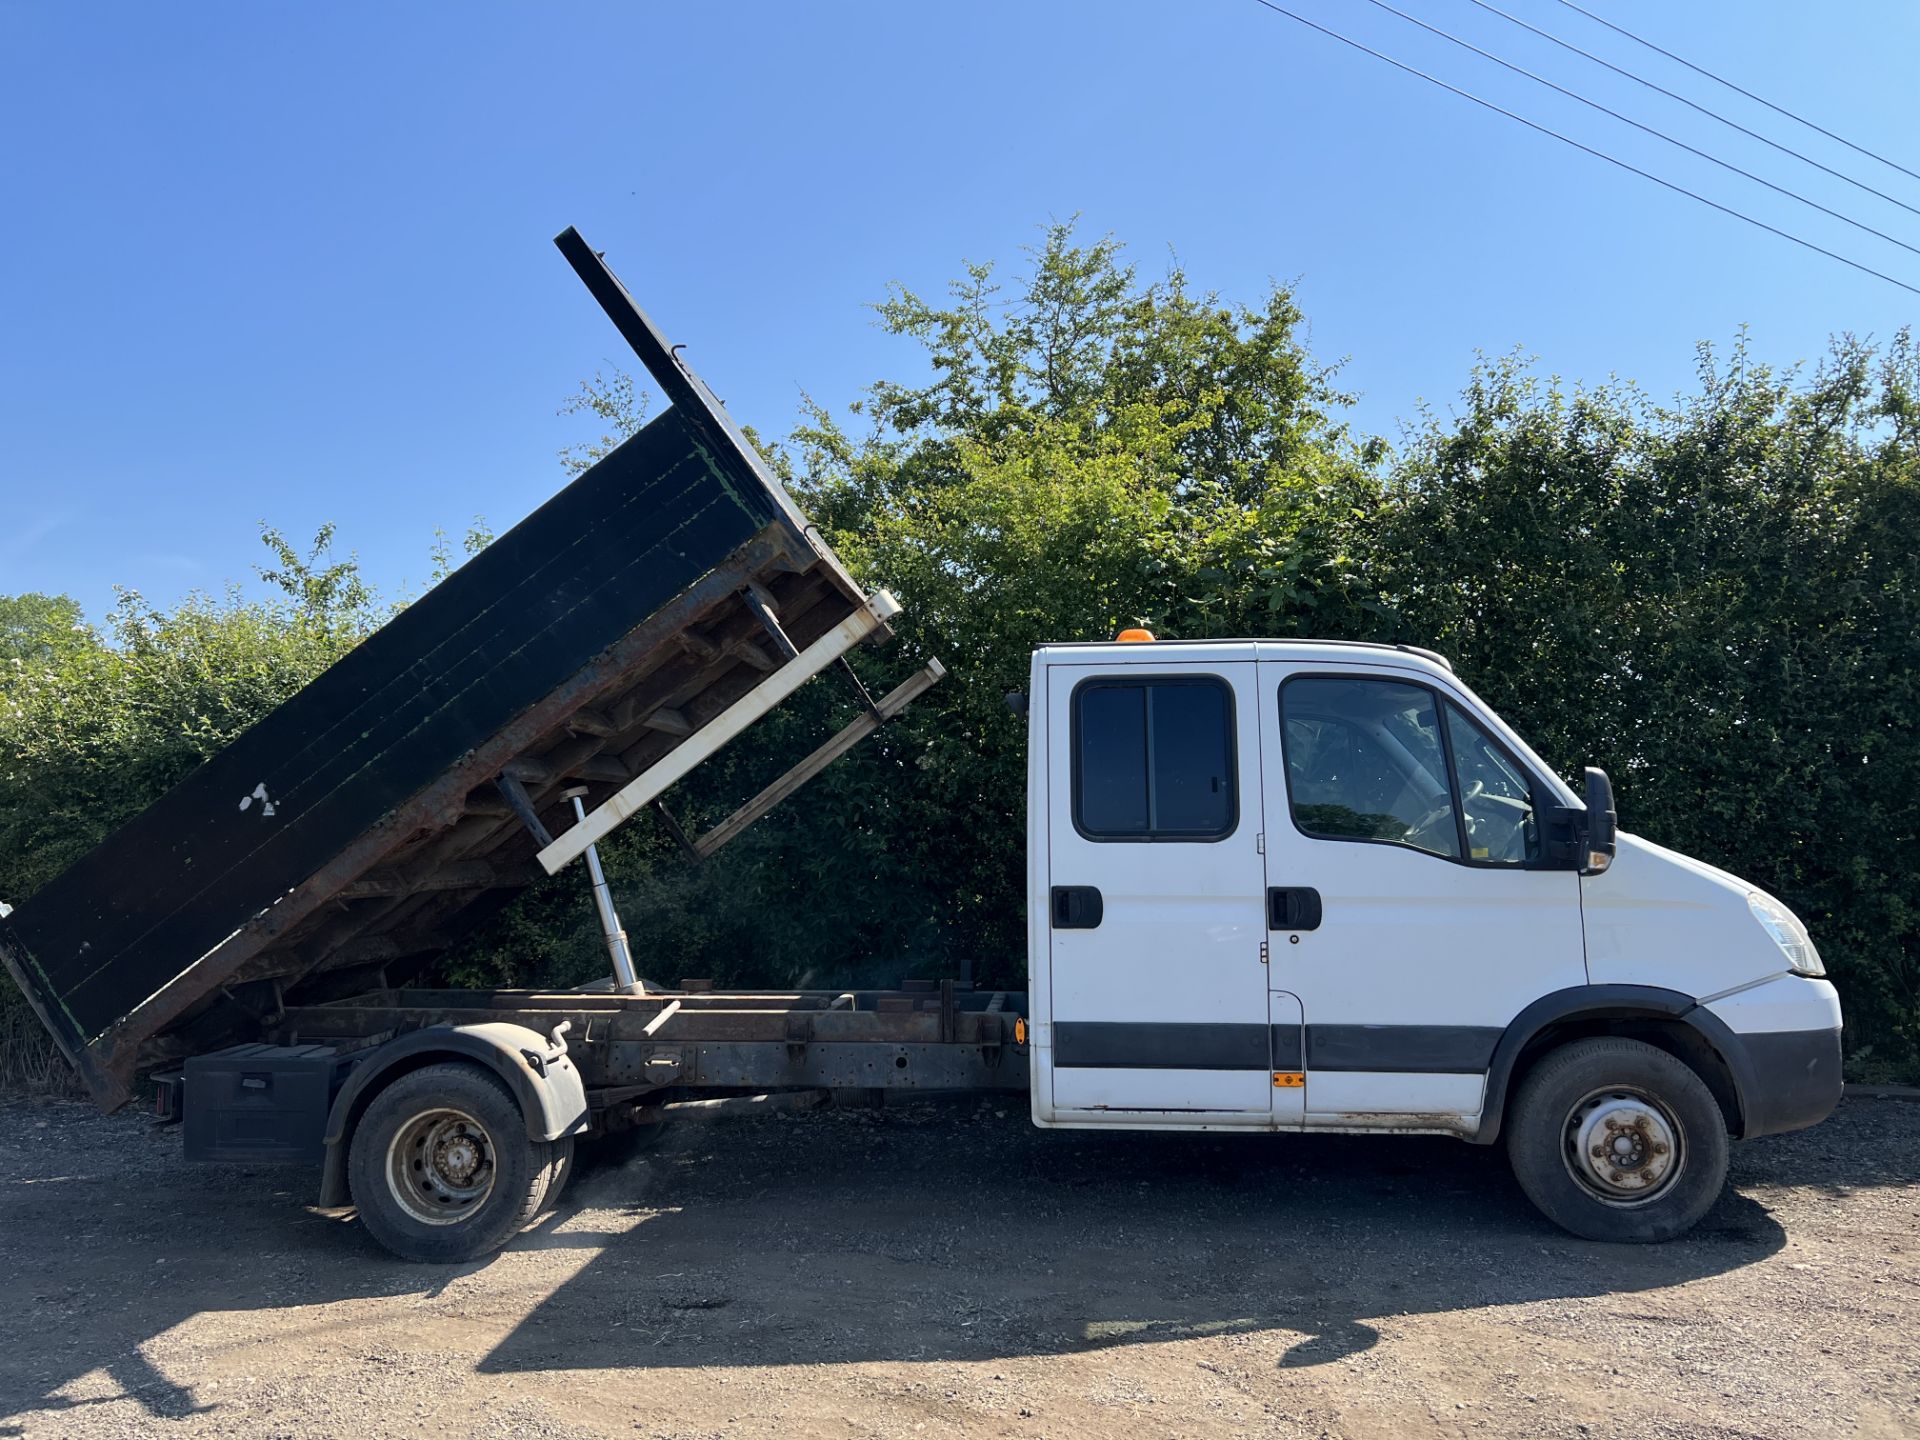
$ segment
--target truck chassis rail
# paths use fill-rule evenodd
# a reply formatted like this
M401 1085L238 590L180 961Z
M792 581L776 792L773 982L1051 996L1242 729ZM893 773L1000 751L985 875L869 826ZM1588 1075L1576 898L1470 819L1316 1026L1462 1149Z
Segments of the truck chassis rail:
M566 1045L596 1111L640 1103L785 1089L963 1091L1021 1091L1028 1087L1027 1049L1017 1028L1026 1002L1021 991L979 991L951 979L888 990L758 992L713 990L688 981L677 990L626 995L597 991L475 990L391 990L286 1010L273 1030L278 1044L326 1044L351 1053L428 1026L465 1026L508 1020L545 1035L564 1024Z

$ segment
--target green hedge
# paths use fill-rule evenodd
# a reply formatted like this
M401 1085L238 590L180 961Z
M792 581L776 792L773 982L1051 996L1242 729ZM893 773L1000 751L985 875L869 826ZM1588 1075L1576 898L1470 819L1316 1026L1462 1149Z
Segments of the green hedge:
M1024 733L1002 696L1025 685L1031 646L1144 624L1167 636L1290 634L1406 641L1435 647L1564 774L1597 762L1613 774L1624 827L1749 876L1807 917L1844 994L1854 1075L1920 1077L1920 992L1912 879L1920 757L1915 730L1919 361L1904 334L1880 354L1842 343L1811 374L1781 374L1702 350L1697 391L1668 405L1621 385L1567 391L1512 361L1481 366L1451 415L1423 417L1397 448L1347 433L1337 379L1302 347L1302 318L1285 289L1238 307L1192 291L1179 273L1143 283L1109 242L1083 246L1056 228L1006 290L978 266L937 303L902 290L879 308L884 327L918 350L915 383L880 383L842 419L815 410L775 459L820 527L867 581L892 587L907 607L899 646L858 659L881 686L938 655L951 678L705 868L691 869L652 827L628 826L605 850L643 971L740 983L826 985L957 973L1015 982L1024 968ZM107 633L0 625L20 660L0 714L0 895L15 899L352 641L380 615L348 566L294 555L274 536L284 603L195 600L168 616L125 605ZM536 888L444 964L458 980L572 982L603 967L586 895L569 874ZM852 712L837 689L813 686L670 797L690 826L716 819ZM639 410L618 375L579 407L628 426Z

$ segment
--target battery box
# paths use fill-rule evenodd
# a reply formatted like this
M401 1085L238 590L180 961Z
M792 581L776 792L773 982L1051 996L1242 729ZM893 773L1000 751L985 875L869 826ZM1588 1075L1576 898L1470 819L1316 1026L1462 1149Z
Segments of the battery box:
M351 1064L332 1047L319 1045L282 1046L263 1044L245 1044L187 1059L184 1065L184 1153L187 1160L272 1163L319 1162L323 1156L323 1136L331 1103Z

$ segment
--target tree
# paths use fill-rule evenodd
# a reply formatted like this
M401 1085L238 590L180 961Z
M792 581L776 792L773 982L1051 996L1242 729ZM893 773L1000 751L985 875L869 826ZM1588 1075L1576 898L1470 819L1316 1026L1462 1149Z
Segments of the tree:
M611 376L598 372L563 403L558 413L562 415L591 414L605 427L598 439L564 448L558 453L563 467L570 476L581 474L638 431L644 423L649 397L637 389L633 376L615 367Z
M20 669L0 708L0 897L18 903L356 644L385 617L353 558L331 558L332 526L324 527L304 553L269 526L261 534L273 560L258 571L285 598L256 602L231 591L221 598L195 593L166 612L150 606L135 592L123 590L101 633L85 628L38 666Z
M821 531L867 582L894 589L905 606L895 651L861 653L862 668L891 679L937 655L951 677L703 871L693 873L657 835L610 853L628 929L705 974L749 961L755 983L837 983L957 972L1017 982L1023 969L1024 729L1003 698L1025 684L1031 647L1047 640L1109 638L1120 625L1143 623L1171 636L1272 631L1354 633L1378 622L1352 560L1351 531L1377 502L1377 483L1348 445L1336 415L1345 400L1298 340L1300 313L1284 288L1245 308L1191 290L1180 270L1143 282L1111 239L1082 244L1069 224L1052 226L1027 256L1026 272L1002 290L992 266L973 266L939 304L902 289L877 308L884 329L924 348L930 380L877 383L850 412L867 423L862 435L817 406L776 463ZM845 714L836 691L815 686L678 789L690 824L715 819ZM782 914L777 941L749 917ZM618 391L593 412L617 411Z
M1141 623L1169 636L1283 634L1390 640L1434 646L1566 776L1599 762L1614 775L1627 828L1750 877L1808 916L1844 994L1855 1074L1920 1074L1920 957L1907 859L1920 835L1919 657L1920 363L1906 334L1880 354L1846 341L1804 378L1703 349L1697 392L1664 405L1623 384L1568 389L1512 357L1478 369L1451 420L1427 415L1400 454L1344 434L1333 376L1298 344L1299 314L1284 289L1247 308L1192 294L1179 271L1143 285L1109 240L1086 245L1054 226L1004 291L992 266L971 266L940 303L898 290L878 308L884 328L923 346L924 376L876 384L851 411L865 431L814 408L783 457L802 505L863 579L901 595L903 655L861 657L870 668L946 659L952 677L706 872L688 873L659 836L638 836L622 879L628 925L695 969L726 973L724 956L753 955L749 980L951 972L968 956L982 972L1012 980L1023 952L1024 730L1001 696L1024 685L1032 646ZM791 713L681 788L692 818L720 814L811 723ZM771 907L790 921L774 954L740 923Z
M1510 360L1481 369L1453 423L1429 422L1395 471L1369 549L1369 570L1396 612L1399 636L1450 653L1465 677L1565 775L1597 762L1614 776L1623 827L1726 868L1777 894L1808 921L1844 994L1855 1071L1913 1075L1920 1067L1920 924L1907 862L1920 835L1920 753L1912 719L1920 710L1920 557L1911 540L1920 530L1920 363L1905 333L1881 355L1844 341L1807 380L1753 364L1742 344L1723 360L1703 347L1697 394L1665 406L1624 385L1567 391Z
M0 596L0 690L10 686L18 669L52 664L64 655L91 642L92 638L79 603L69 596L30 592L12 596Z
M1623 384L1569 389L1510 357L1475 372L1452 419L1427 416L1400 452L1346 434L1335 376L1300 343L1301 315L1284 287L1245 307L1192 291L1180 270L1143 282L1114 243L1053 226L1004 288L992 266L972 266L939 302L898 290L877 308L883 327L925 353L916 379L878 382L840 418L813 406L786 448L762 447L824 534L867 584L892 588L904 602L898 646L854 657L875 688L938 656L950 678L704 868L689 865L661 830L629 825L602 846L643 972L744 984L854 985L959 972L1019 984L1024 956L1024 726L1002 697L1026 685L1031 648L1143 624L1168 637L1281 634L1432 645L1564 775L1598 762L1614 775L1626 828L1749 877L1806 915L1844 993L1854 1074L1920 1075L1920 918L1908 874L1920 817L1920 355L1904 333L1881 353L1845 341L1808 377L1703 350L1697 392L1664 405ZM389 614L325 528L305 551L266 528L268 601L198 595L163 613L127 592L98 632L64 596L0 600L0 896L19 900L340 655ZM536 886L442 965L468 983L574 983L605 966L587 898L569 874ZM855 712L844 690L809 685L667 797L689 829L717 820ZM588 381L568 411L594 415L603 433L562 457L576 473L639 428L645 401L620 373ZM435 577L454 560L440 536Z

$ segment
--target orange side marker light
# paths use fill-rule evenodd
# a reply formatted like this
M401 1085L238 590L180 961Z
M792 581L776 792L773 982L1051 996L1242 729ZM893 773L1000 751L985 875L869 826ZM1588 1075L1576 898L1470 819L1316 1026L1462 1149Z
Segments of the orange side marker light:
M1130 627L1121 630L1116 637L1118 643L1152 643L1156 638L1152 632L1144 628Z
M1275 1088L1304 1088L1304 1072L1285 1072L1277 1071L1272 1073L1272 1083Z

